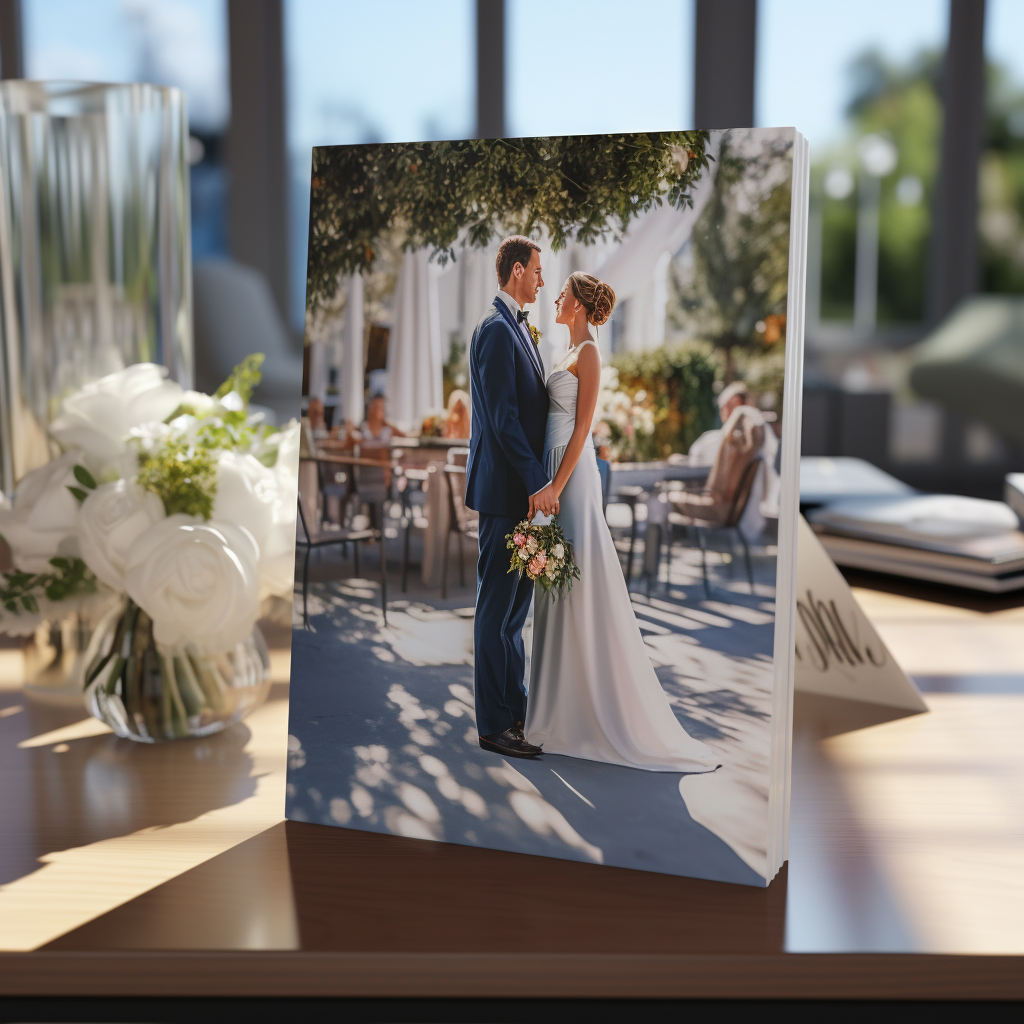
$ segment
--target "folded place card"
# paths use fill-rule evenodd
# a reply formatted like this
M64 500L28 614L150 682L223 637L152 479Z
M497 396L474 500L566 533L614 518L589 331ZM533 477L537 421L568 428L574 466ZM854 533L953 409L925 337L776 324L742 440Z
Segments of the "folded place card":
M921 712L928 711L927 706L911 680L903 672L858 604L847 583L802 515L799 520L796 605L795 688L799 691Z

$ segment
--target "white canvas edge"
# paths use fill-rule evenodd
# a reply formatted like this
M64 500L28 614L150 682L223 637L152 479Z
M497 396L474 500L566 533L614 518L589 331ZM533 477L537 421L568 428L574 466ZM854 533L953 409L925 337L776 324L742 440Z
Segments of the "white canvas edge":
M802 134L794 129L793 176L791 214L781 465L781 488L776 583L773 692L769 794L769 819L771 831L768 842L769 883L787 859L791 779L797 549L799 502L799 478L806 287L809 186L809 146Z

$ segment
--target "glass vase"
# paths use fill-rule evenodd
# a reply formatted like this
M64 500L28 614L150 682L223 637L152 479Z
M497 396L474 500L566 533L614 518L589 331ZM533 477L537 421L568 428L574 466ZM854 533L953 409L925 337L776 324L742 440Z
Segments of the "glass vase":
M64 398L87 383L137 362L163 363L183 387L193 386L191 265L186 103L180 90L149 85L107 85L90 83L7 81L0 83L0 363L0 474L7 495L27 472L46 463L58 450L46 433Z
M64 707L82 707L87 654L96 626L119 603L113 595L96 594L75 603L76 608L58 621L43 621L27 636L23 651L24 693L40 703Z
M105 618L95 630L86 658L85 685L86 705L93 716L108 724L118 736L146 743L212 735L239 721L265 701L271 684L269 654L258 627L229 653L205 654L192 644L171 647L155 642L152 619L131 600Z
M9 498L22 478L60 453L47 431L67 396L89 382L138 362L159 362L182 387L193 387L191 254L187 111L181 90L142 84L111 85L73 82L0 81L0 487ZM35 644L40 657L25 656L31 696L62 701L82 692L80 656L87 637L76 613L44 624ZM9 552L0 540L0 571L10 569Z

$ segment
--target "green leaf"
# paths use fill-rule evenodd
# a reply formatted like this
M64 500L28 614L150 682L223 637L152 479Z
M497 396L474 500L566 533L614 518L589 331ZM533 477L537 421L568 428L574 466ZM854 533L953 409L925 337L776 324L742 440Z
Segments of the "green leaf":
M216 487L216 467L211 453L203 448L190 446L180 441L170 441L154 455L148 457L140 468L137 479L140 486L155 493L161 498L167 515L178 513L196 516L206 520L211 519Z
M367 145L359 147L319 147L314 149L307 280L308 309L315 312L330 305L345 274L356 270L373 271L390 245L407 250L430 246L439 264L452 257L464 231L470 246L485 247L494 237L515 232L529 235L545 227L557 252L573 239L585 244L622 233L635 218L663 198L678 209L688 204L692 188L708 165L706 131Z
M68 485L67 489L72 493L79 503L82 503L88 496L87 492L79 488Z
M215 398L222 398L233 391L239 394L245 404L249 402L253 392L262 379L261 367L266 357L263 353L252 353L235 367L230 377L222 383L215 393Z
M85 487L91 490L96 489L97 485L96 481L86 468L80 465L75 465L73 471L75 478Z

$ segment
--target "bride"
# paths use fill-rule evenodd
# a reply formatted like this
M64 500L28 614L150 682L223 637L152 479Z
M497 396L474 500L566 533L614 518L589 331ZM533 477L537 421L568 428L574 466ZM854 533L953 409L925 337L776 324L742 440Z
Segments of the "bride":
M550 405L545 442L545 464L560 502L559 521L572 544L582 577L569 594L558 598L538 589L536 593L531 677L525 731L530 743L543 745L544 751L654 771L677 772L708 772L719 766L715 755L708 747L688 735L678 722L649 660L602 508L602 490L591 433L600 384L601 359L589 326L605 324L616 300L612 288L588 274L573 273L557 298L557 322L569 326L571 348L547 378Z

